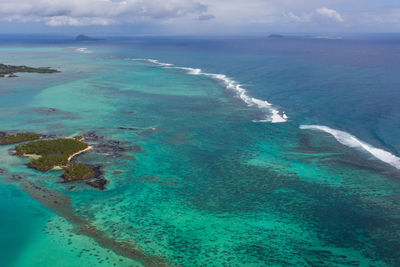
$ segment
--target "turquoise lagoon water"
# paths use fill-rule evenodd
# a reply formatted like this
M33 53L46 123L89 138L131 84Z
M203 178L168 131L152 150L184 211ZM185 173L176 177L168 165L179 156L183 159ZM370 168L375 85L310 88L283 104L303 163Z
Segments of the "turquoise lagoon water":
M142 266L147 262L125 257L115 249L105 247L94 238L76 232L72 221L33 199L11 179L14 175L69 196L73 204L73 213L90 221L109 238L130 242L147 255L162 257L169 265L184 266L398 266L400 262L400 207L398 159L399 151L398 99L400 80L395 74L399 64L386 53L398 58L396 42L361 40L249 40L157 39L112 40L93 44L64 41L3 41L0 52L3 63L55 67L62 71L56 74L19 74L18 78L0 79L0 124L3 131L30 131L61 136L71 136L91 131L109 140L117 140L141 148L115 157L111 154L89 152L78 157L81 162L102 165L109 183L105 192L77 183L74 189L59 183L59 170L43 174L24 167L27 160L12 156L12 146L0 146L0 201L0 261L2 266ZM44 108L56 108L59 112L42 112ZM367 52L371 60L363 57Z

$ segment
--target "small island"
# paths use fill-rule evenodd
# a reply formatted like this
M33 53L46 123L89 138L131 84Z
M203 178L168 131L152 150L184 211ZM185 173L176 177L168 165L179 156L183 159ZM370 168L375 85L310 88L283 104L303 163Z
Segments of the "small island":
M74 39L77 41L101 41L102 39L90 37L82 34L80 35L79 35Z
M14 74L17 73L25 72L30 73L52 73L61 72L57 70L47 67L43 67L37 68L25 66L16 66L10 65L0 64L0 77L18 77Z
M267 37L270 38L284 38L284 36L279 34L271 34Z
M18 133L14 135L7 135L4 133L0 132L0 145L7 145L20 143L24 142L37 140L41 138L42 138L42 136L38 134L32 133Z
M62 176L65 182L70 182L80 180L85 180L95 176L95 171L90 167L86 165L78 163L72 163L70 162L73 157L81 153L88 151L91 147L82 141L82 137L77 137L73 138L66 138L46 140L41 140L19 145L15 147L16 154L20 156L25 156L35 158L28 163L28 167L44 172L54 169L64 169L64 172Z
M58 138L54 135L43 135L35 133L23 132L15 133L7 131L0 131L0 146L16 144L14 150L10 149L8 150L15 155L23 157L30 157L31 159L26 165L30 168L43 172L47 172L53 170L63 170L61 177L63 179L62 183L76 182L81 181L90 186L101 190L105 190L108 183L103 170L103 165L99 164L91 165L83 164L75 160L74 157L89 150L93 149L93 153L106 153L115 157L122 156L123 152L138 150L136 146L128 147L124 147L122 142L114 140L107 140L98 136L93 132L84 133L83 136L76 136L72 138ZM66 190L73 190L76 186L68 186Z

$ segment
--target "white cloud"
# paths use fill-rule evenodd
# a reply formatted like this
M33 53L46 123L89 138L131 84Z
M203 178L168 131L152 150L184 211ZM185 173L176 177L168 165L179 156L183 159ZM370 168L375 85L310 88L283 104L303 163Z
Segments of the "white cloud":
M327 22L326 20L332 20L338 22L344 22L344 20L342 16L335 10L327 8L318 8L314 10L316 11L300 14L302 15L297 15L292 12L286 13L285 16L287 18L293 23L299 23L306 24L304 23L310 24L314 23L315 24L320 23L318 24L323 24Z
M339 22L343 22L344 20L341 15L341 14L336 11L336 10L323 7L324 8L319 8L315 11L319 14L323 16L328 17L328 18L333 19Z
M312 18L312 14L295 15L294 13L290 12L289 13L285 15L291 20L297 22L310 22Z
M239 33L279 31L366 31L365 24L368 30L382 29L396 31L400 30L400 13L398 5L393 4L393 0L246 0L113 0L0 0L0 21L25 23L38 22L52 26L110 25L121 24L121 28L126 24L135 23L149 27L153 31L165 34L174 33L206 34L211 33Z
M167 20L173 18L184 17L188 15L194 14L198 16L207 11L207 6L200 3L195 0L186 0L184 1L176 0L81 0L0 0L0 20L7 21L41 21L51 26L70 25L74 26L81 25L106 25L124 22L131 22L151 20Z
M45 23L50 26L74 26L95 25L107 25L116 24L117 22L111 19L107 19L95 17L91 17L89 18L85 17L81 18L77 18L66 16L53 16L44 19Z

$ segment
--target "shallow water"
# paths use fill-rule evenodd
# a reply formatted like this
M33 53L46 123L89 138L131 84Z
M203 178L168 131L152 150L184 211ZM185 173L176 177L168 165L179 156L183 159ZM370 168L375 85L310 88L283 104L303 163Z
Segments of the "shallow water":
M0 147L0 168L4 169L0 188L2 233L0 256L3 266L54 266L54 261L63 266L140 266L140 259L130 259L96 242L96 238L76 232L74 222L60 216L60 212L30 198L10 177L17 175L70 197L73 204L73 213L91 222L108 237L129 242L151 257L161 257L171 265L184 266L210 265L215 266L312 266L395 266L400 263L399 222L399 170L363 150L344 145L329 134L298 127L304 124L321 124L350 133L366 143L396 155L399 144L395 137L399 129L393 122L398 114L394 102L385 103L390 111L378 116L370 107L380 110L379 101L370 101L364 111L355 108L352 124L341 116L343 100L338 92L326 88L344 87L335 83L339 80L348 87L363 89L356 79L374 73L379 77L391 77L384 84L396 87L400 81L391 74L397 63L383 60L371 65L355 57L335 61L323 53L334 47L339 50L343 44L308 40L295 50L290 43L271 44L266 40L233 40L229 46L223 41L149 39L88 44L55 42L22 44L3 43L0 54L4 63L57 67L63 72L49 75L21 74L17 79L0 79L0 124L3 130L16 130L70 136L92 131L106 140L118 140L141 148L115 157L111 154L91 152L78 156L79 161L89 164L102 164L109 183L105 192L77 183L75 189L67 190L68 185L58 183L60 172L39 173L23 166L28 160L13 156L9 146ZM140 58L156 59L180 67L201 68L204 73L224 74L245 89L247 95L272 104L270 108L259 108L244 101L220 79L143 60L131 60ZM254 122L271 118L272 108L289 117L284 123ZM369 80L368 99L376 94L376 84ZM382 46L365 43L358 44L378 53ZM356 102L357 97L349 91L344 101ZM317 53L325 55L323 68L316 68L320 60ZM388 89L381 94L388 96L399 93ZM44 112L45 108L56 108L58 112ZM338 77L322 81L334 72ZM349 41L347 48L355 49L355 43ZM371 121L361 122L371 112ZM24 221L29 221L29 227L24 226ZM315 49L304 50L307 45ZM377 130L371 131L372 124Z

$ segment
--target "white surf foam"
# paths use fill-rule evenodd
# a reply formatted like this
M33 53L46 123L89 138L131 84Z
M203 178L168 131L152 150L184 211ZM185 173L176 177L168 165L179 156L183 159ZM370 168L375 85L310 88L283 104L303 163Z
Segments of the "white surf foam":
M384 162L389 164L398 169L400 169L400 158L396 156L389 152L379 148L373 147L373 146L358 139L354 136L346 132L338 130L333 129L326 126L314 125L301 125L299 129L306 129L322 131L327 133L331 135L339 142L346 146L362 150L368 152L376 158Z
M249 106L253 106L257 107L262 110L268 111L271 115L262 120L254 121L257 122L265 122L280 123L288 121L288 116L283 112L281 112L277 109L270 103L264 100L259 99L251 97L248 95L246 90L240 84L223 74L205 73L201 69L197 68L184 67L174 66L173 64L165 63L159 61L154 59L129 59L135 61L143 61L155 64L163 67L168 68L178 69L186 71L189 75L202 75L207 76L213 79L223 83L226 89L230 90L235 92L236 96L238 97Z
M87 49L89 48L81 47L80 48L76 48L75 51L80 53L84 53L89 54L87 53L91 53L93 52Z
M161 62L155 59L150 59L140 58L134 59L128 58L125 60L140 61L151 63L162 66L167 67L172 66L172 64L166 63Z

